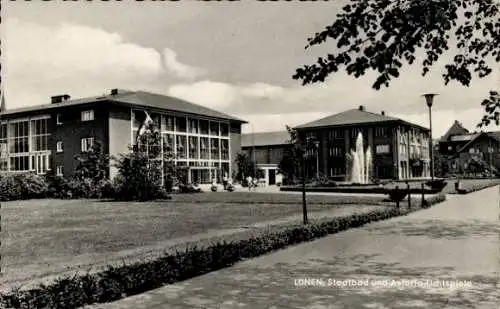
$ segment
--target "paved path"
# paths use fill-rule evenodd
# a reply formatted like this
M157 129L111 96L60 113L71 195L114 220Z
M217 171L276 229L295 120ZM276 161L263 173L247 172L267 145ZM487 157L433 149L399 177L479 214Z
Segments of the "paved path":
M91 306L91 308L177 309L192 308L309 308L313 309L330 308L477 308L497 309L500 303L499 264L500 233L499 200L499 186L464 196L453 196L447 201L432 208L409 215L347 231L241 263L229 268L109 304ZM338 281L346 286L334 286ZM460 285L452 288L451 284Z

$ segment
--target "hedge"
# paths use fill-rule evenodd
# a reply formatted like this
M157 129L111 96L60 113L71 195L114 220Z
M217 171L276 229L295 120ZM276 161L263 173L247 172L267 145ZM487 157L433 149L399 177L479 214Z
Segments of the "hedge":
M381 187L369 187L357 186L347 187L340 186L336 187L306 187L306 192L323 192L346 193L360 193L383 194L388 194L392 189L385 188ZM302 187L298 186L286 186L280 188L280 191L302 191ZM424 187L424 194L436 194L442 191L442 189L430 189ZM422 188L414 188L410 188L410 194L422 194ZM400 186L399 189L402 190L407 190L405 186Z
M206 246L194 246L182 252L178 251L172 254L165 253L163 256L147 261L131 263L118 267L110 267L101 273L79 275L61 278L49 285L41 285L37 288L22 291L15 290L0 296L0 304L8 308L21 308L25 309L40 308L68 309L81 307L89 304L110 302L157 288L169 284L184 280L216 270L230 266L244 259L256 257L278 249L282 249L292 245L311 240L352 228L359 227L369 223L407 214L418 209L417 207L410 209L398 209L394 207L388 207L382 210L376 210L361 214L354 214L349 216L318 220L308 225L295 224L269 227L245 239L230 242L222 241ZM427 201L431 205L442 201L446 198L442 195L433 197Z

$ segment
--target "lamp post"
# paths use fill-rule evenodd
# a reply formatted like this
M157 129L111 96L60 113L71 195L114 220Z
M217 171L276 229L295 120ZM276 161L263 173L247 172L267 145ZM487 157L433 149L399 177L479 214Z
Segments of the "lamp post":
M428 106L429 114L430 134L429 143L430 163L430 167L431 179L434 180L434 164L433 155L434 157L433 151L432 130L432 108L434 97L439 94L430 93L422 94L425 98L427 106Z
M315 140L314 143L316 151L316 176L318 180L319 178L319 146L320 142L317 140Z

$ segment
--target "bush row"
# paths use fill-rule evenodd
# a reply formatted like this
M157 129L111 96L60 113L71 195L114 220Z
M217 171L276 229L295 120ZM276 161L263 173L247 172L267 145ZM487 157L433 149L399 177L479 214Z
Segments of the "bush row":
M24 291L17 290L1 296L0 304L10 308L22 308L26 309L37 308L78 308L88 304L109 302L157 288L169 284L187 279L232 265L241 260L254 257L292 245L311 240L348 229L362 226L368 223L406 214L417 209L405 210L388 207L381 210L376 210L366 213L315 221L308 225L301 225L297 224L284 227L262 229L263 232L248 238L230 242L223 241L204 247L193 246L182 252L177 251L173 254L166 254L150 261L133 263L117 267L110 267L104 272L62 278L49 285L42 285L38 288ZM429 204L441 201L434 198Z
M9 201L42 198L59 198L63 199L80 198L99 198L124 200L139 199L144 199L144 197L129 196L133 190L130 190L130 185L123 181L122 177L116 177L113 182L106 179L95 181L88 179L70 178L66 178L48 175L44 176L37 175L33 173L13 173L0 175L0 201ZM144 188L136 186L135 191L139 190L152 199L166 199L170 198L169 194L164 190L153 190L157 187L147 187L143 185Z
M307 190L309 192L325 192L348 193L363 193L384 194L388 194L395 189L391 189L380 187L367 187L359 186L347 187L339 186L337 187L308 187ZM279 191L302 191L302 188L299 186L282 186ZM424 194L436 194L442 191L442 189L424 188ZM410 188L410 194L417 194L422 193L422 189L413 187L414 188ZM398 189L407 191L407 189L403 186Z
M9 201L26 199L43 198L110 198L114 196L115 188L113 184L107 180L101 180L96 183L86 180L82 180L75 178L68 179L60 177L46 176L42 176L31 173L13 173L0 175L0 201Z

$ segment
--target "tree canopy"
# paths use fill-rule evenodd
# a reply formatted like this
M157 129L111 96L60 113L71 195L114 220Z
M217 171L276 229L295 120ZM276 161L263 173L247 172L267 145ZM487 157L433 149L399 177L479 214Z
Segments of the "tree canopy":
M292 78L302 81L303 85L322 82L331 74L343 70L357 78L372 70L378 74L373 84L374 89L379 90L382 86L389 87L391 80L399 77L401 68L414 64L417 59L417 51L421 49L425 50L425 57L421 59L422 75L425 76L429 70L452 45L457 45L451 62L446 65L442 74L445 85L454 80L468 87L473 78L483 78L491 74L493 69L489 63L500 63L500 1L496 0L350 0L349 4L343 7L333 24L308 39L307 49L315 45L319 45L329 40L334 40L337 47L335 51L319 58L316 63L298 68ZM487 98L480 103L485 108L485 114L479 125L488 125L492 120L498 125L500 121L500 98L498 89L492 89Z

